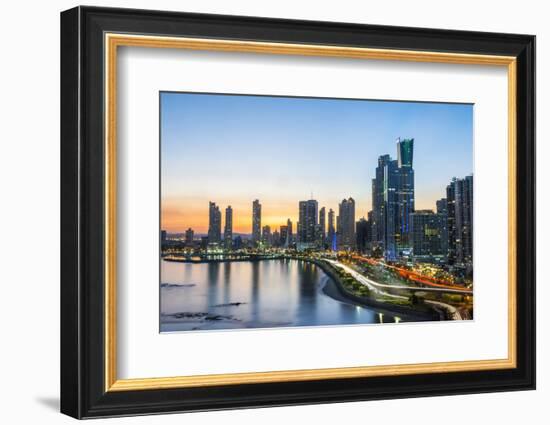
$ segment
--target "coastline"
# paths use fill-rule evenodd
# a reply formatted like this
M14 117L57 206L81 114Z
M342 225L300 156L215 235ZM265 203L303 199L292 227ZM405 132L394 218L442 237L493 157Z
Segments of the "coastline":
M181 258L161 257L161 260L169 262L193 264L218 263L235 262L253 262L269 260L278 260L291 258L293 257L283 256L274 257L272 256L252 256L250 257L221 258L207 258L195 259Z
M272 256L255 256L247 258L224 258L193 260L185 259L161 258L163 261L195 264L214 263L237 262L253 262L269 260L280 260L291 259L301 261L309 262L319 267L328 276L329 280L323 289L324 294L338 301L367 308L374 309L384 314L393 315L397 315L410 321L439 321L444 320L435 310L430 313L426 312L422 312L409 307L391 304L375 300L371 298L359 296L349 292L343 285L338 275L334 272L330 266L323 262L318 260L309 258L295 257L288 255L274 257Z
M348 303L377 310L385 314L396 315L400 315L412 320L421 321L441 321L440 317L436 312L430 313L420 312L411 308L403 306L389 304L353 294L346 290L342 284L339 278L329 266L319 261L311 259L303 260L304 261L309 261L321 268L330 279L322 290L328 296L339 301Z

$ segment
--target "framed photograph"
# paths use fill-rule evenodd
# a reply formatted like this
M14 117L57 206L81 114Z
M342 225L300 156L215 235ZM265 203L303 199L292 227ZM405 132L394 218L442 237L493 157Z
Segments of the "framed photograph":
M61 364L61 412L81 418L532 389L535 385L535 36L119 9L79 7L61 13L61 191L62 195Z

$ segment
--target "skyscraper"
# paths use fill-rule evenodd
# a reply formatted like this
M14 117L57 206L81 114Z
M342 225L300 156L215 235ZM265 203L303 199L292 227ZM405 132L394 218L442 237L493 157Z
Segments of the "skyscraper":
M396 189L398 210L397 213L397 242L398 248L406 248L410 246L409 241L410 221L410 214L415 211L414 188L413 150L414 144L414 139L402 139L397 138L398 173L399 175Z
M339 249L350 250L354 249L356 245L355 234L355 201L351 197L343 200L339 205L339 220L340 224L339 235Z
M326 239L326 215L325 211L326 211L325 207L322 207L319 211L319 227L320 231L318 236L319 242L320 247L324 247Z
M219 243L221 240L221 213L219 207L213 202L209 202L209 218L208 239L208 243Z
M369 250L371 254L377 253L378 255L379 251L375 251L375 249L379 248L380 244L373 242L375 238L376 224L374 218L374 211L372 210L368 212L368 217L367 219L369 223L369 232L367 236L368 240L367 241L368 250Z
M316 235L318 211L318 202L315 200L309 200L305 201L300 201L299 204L298 239L299 249L312 248L316 241Z
M397 243L396 239L398 206L397 201L397 188L399 180L398 169L398 161L394 160L388 155L383 155L378 158L378 163L372 185L373 208L372 239L373 245L380 247L386 259L395 259L397 251Z
M410 214L410 221L411 225L410 240L412 248L413 258L417 261L437 263L438 262L444 262L446 257L446 253L444 249L444 241L445 235L442 234L443 224L446 219L446 215L439 213L435 213L431 210L419 210Z
M404 139L398 138L396 142L397 144L397 149L398 167L407 167L412 168L413 158L414 138L408 139Z
M334 217L334 211L331 209L329 209L328 216L328 244L330 249L334 251L337 249L336 242L336 233Z
M356 242L357 250L361 253L365 253L368 247L369 247L372 235L371 234L371 222L363 217L358 221L356 223Z
M280 235L280 246L287 248L288 246L288 226L286 225L282 225L281 224L279 233Z
M287 233L287 238L286 245L287 247L291 245L293 242L293 224L292 222L288 217L287 222L287 228L288 226Z
M253 201L252 210L252 243L257 244L261 239L261 205L258 199Z
M224 242L225 248L230 249L232 248L232 231L233 225L232 227L233 219L233 211L231 206L228 206L225 211L225 215L224 238Z
M189 246L193 244L194 238L194 232L192 228L188 228L185 232L185 244Z
M449 264L471 264L473 256L473 176L469 175L463 179L453 178L447 188L447 208L448 220L447 218L449 236L448 257Z
M414 139L397 139L397 160L393 160L389 155L383 155L378 158L378 165L375 172L375 177L372 181L372 242L383 250L385 258L391 260L397 259L405 249L410 248L409 236L410 230L410 215L414 210L414 180L413 155Z
M395 260L398 255L399 228L398 221L399 208L397 192L399 181L399 173L398 162L395 160L391 160L384 166L383 199L383 211L384 215L383 219L384 229L384 254L386 259Z
M273 242L271 242L274 247L278 247L281 246L281 238L280 234L278 230L274 230L272 234L271 241Z
M272 241L271 236L271 229L269 225L265 225L262 229L262 242L266 245L271 245Z
M436 200L436 212L438 213L442 213L447 214L447 198L442 198L438 200Z
M340 246L341 235L342 233L341 222L339 214L337 217L336 215L336 235L335 242L336 246L335 250L338 250Z
M279 233L280 241L279 245L285 248L288 248L292 243L292 223L290 219L287 219L287 224L285 225L281 225L280 227L280 231Z
M436 201L436 212L442 215L443 219L441 222L442 249L447 261L448 255L449 242L448 221L448 207L446 198L443 198Z

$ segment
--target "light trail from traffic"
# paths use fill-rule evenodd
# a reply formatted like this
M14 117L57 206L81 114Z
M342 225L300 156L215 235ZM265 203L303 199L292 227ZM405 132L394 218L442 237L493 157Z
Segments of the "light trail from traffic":
M379 265L383 267L397 271L402 277L412 280L421 284L439 288L445 288L450 290L465 291L469 291L458 285L453 285L447 282L434 278L422 275L418 273L402 268L384 263L379 261L358 256L352 256L351 258L358 261L366 262L372 265ZM470 289L469 292L471 294L474 292Z
M325 260L327 261L335 266L343 269L354 276L357 280L363 280L369 283L363 283L367 286L372 286L377 289L383 289L381 288L389 289L430 292L451 293L465 295L472 295L473 291L469 289L443 288L434 288L430 287L428 288L415 286L395 285L385 284L376 282L366 277L353 269L352 268L337 261L331 260Z
M410 289L419 290L431 289L435 291L446 292L446 290L431 288L405 287L397 285L388 285L375 282L356 271L350 267L336 261L327 259L326 261L334 266L342 269L350 274L360 283L372 289L377 293L394 298L404 299L408 299L408 297L388 293L382 290L382 288ZM463 318L459 310L453 306L439 301L425 300L426 303L445 309L453 320L462 320Z

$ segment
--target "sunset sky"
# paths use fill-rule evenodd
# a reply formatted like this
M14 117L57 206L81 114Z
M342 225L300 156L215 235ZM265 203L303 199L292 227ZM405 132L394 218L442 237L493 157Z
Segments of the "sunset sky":
M415 201L417 209L434 209L436 200L444 196L446 186L453 176L462 177L473 172L473 105L405 102L202 94L162 92L160 96L161 108L161 227L169 232L182 232L190 226L197 233L206 233L208 228L208 201L217 202L222 212L222 232L226 205L233 208L233 232L250 234L252 223L252 201L259 198L262 208L262 225L270 225L273 231L290 219L297 223L299 201L313 198L319 201L319 207L331 208L337 212L339 201L350 196L355 199L357 220L371 210L371 184L379 155L389 154L396 160L396 138L414 138Z

